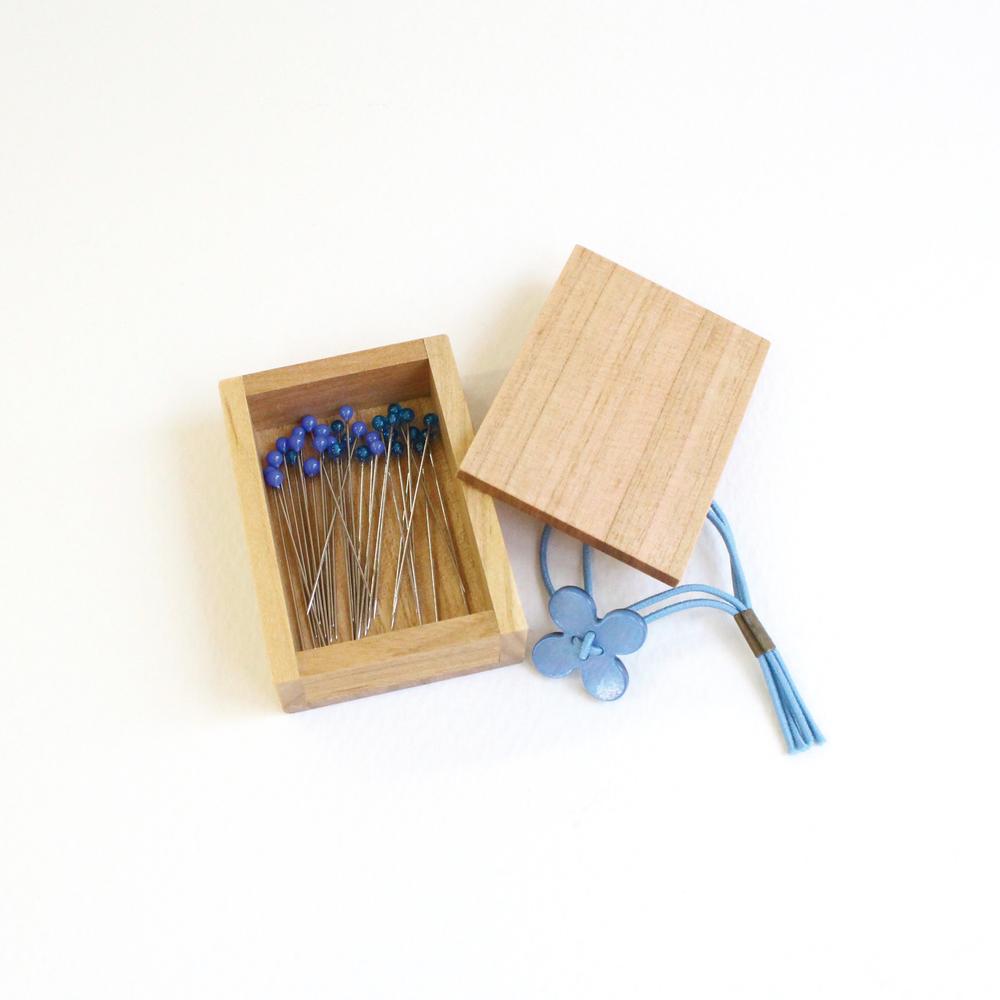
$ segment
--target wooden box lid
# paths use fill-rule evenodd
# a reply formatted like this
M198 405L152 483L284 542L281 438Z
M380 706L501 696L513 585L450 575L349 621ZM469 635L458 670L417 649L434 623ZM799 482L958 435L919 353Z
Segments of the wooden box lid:
M673 586L682 578L769 345L767 341L682 297L580 246L576 246L460 466L459 477Z

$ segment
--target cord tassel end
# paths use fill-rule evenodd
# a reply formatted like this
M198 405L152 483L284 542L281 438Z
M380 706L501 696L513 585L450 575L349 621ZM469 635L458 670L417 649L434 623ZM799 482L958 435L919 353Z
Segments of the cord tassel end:
M773 648L758 658L789 753L798 753L826 741L812 718L791 678L779 652Z

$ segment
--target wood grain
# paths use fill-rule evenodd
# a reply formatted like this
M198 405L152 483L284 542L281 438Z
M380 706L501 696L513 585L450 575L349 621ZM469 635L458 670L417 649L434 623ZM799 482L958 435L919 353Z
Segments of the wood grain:
M524 660L526 627L492 500L457 481L457 468L473 431L448 338L434 337L226 380L220 387L273 680L283 708L291 712ZM413 602L404 589L395 629L389 630L390 580L385 580L378 621L369 636L313 649L301 601L281 556L282 518L268 500L260 472L264 455L304 412L329 419L338 405L349 401L365 420L392 400L411 406L419 413L438 411L443 435L432 451L446 513L454 539L457 565L452 561L443 519L431 519L440 620L419 624ZM426 550L416 547L418 581L428 581L430 568ZM344 614L341 633L348 634L346 591L342 590L338 610ZM386 518L386 545L394 545L394 520Z
M448 477L461 491L462 503L455 505L475 541L471 545L463 531L461 549L470 558L477 558L487 585L490 604L497 618L501 639L501 663L514 663L523 660L527 633L527 624L517 591L494 504L489 495L458 482L458 469L473 440L473 427L454 356L447 337L440 336L425 341L431 371L435 405L442 418L442 438L448 461Z
M242 378L231 378L220 383L220 393L226 419L227 431L262 624L262 629L275 685L296 681L298 674L294 640L285 597L277 551L271 527L256 445Z
M671 585L681 580L769 346L762 338L582 247L576 247L541 311L524 346L460 466L459 477Z
M244 379L251 414L255 427L294 422L304 413L327 411L331 398L350 399L355 408L375 407L389 398L394 401L427 394L427 357L424 340L420 339L247 375Z

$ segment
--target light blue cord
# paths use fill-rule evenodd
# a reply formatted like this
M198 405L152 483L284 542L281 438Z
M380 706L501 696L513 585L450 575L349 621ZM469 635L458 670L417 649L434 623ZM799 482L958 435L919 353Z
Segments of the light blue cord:
M708 585L688 584L669 589L629 605L629 610L639 612L684 594L705 594L710 596L689 599L669 604L641 616L649 623L682 611L698 608L713 608L733 616L751 609L750 595L730 524L721 508L713 501L707 515L709 522L716 528L726 547L730 563L734 594ZM826 741L804 704L779 651L775 648L761 655L758 659L788 750L795 753ZM552 529L547 524L543 529L539 546L539 563L543 581L550 598L555 592L548 566L548 550ZM582 547L584 587L588 594L593 594L592 549L585 543Z

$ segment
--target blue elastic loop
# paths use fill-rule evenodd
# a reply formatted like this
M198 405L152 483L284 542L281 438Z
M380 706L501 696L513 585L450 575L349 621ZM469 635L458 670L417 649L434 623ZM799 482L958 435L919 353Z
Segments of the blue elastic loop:
M547 554L552 531L552 527L546 524L543 528L539 545L539 558L540 566L543 582L550 597L554 595L555 589L549 571Z
M752 608L750 594L730 524L721 508L713 501L706 517L718 532L727 550L732 576L733 594L708 585L688 584L672 588L633 603L628 609L637 613L685 594L704 594L708 597L696 597L668 604L641 616L649 623L679 612L699 608L712 608L734 616ZM757 658L789 752L797 752L826 741L813 720L789 674L778 649L771 649ZM539 546L539 563L543 581L550 598L555 592L548 566L548 550L552 529L547 524L543 529ZM582 554L584 588L588 594L593 594L591 546L584 544Z

